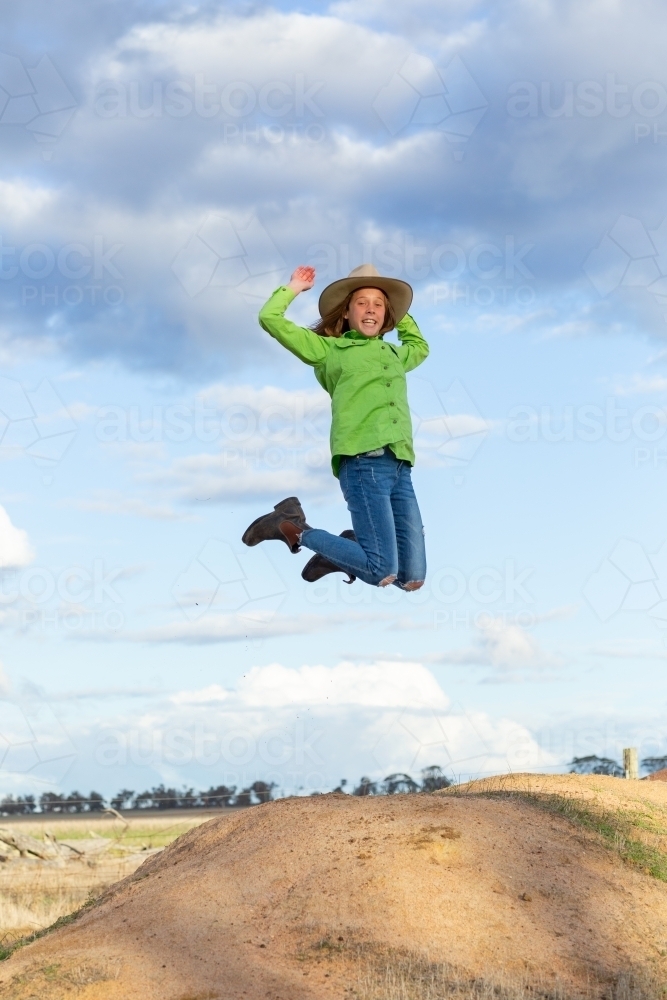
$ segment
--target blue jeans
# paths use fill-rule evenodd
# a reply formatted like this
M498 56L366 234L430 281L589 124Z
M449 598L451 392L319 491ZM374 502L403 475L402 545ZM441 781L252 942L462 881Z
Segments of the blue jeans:
M339 472L340 485L348 507L357 541L347 539L320 529L307 529L302 533L301 544L328 559L341 569L374 586L392 582L403 590L407 584L424 582L426 572L426 560L423 528L419 508L413 488L409 463L397 459L388 447L385 453L377 457L358 456L342 458Z

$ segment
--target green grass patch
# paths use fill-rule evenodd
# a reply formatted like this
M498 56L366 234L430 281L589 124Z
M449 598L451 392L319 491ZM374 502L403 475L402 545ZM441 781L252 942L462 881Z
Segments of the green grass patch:
M135 823L128 829L124 831L104 831L101 835L103 839L124 847L132 846L138 849L168 846L176 839L193 828L194 824L186 822L167 823L163 825L158 823L142 825ZM76 841L81 840L91 841L90 833L82 824L77 827L65 827L54 831L58 840Z
M625 862L661 881L667 882L667 851L648 844L637 838L637 832L643 830L657 837L667 837L667 828L663 825L665 820L664 814L658 818L649 814L620 809L612 811L595 808L590 804L566 796L518 791L481 793L490 797L519 798L551 813L566 818L575 825L597 835L606 847L612 850Z
M55 922L48 927L36 931L29 935L20 938L6 946L0 946L0 961L5 961L17 950L35 941L40 939L54 931L75 921L84 912L95 904L96 898L91 898L84 903L81 907L71 913L58 918Z
M135 846L139 849L143 847L153 848L169 846L176 839L192 829L195 824L179 822L166 825L161 828L156 826L132 827L116 840L123 846Z

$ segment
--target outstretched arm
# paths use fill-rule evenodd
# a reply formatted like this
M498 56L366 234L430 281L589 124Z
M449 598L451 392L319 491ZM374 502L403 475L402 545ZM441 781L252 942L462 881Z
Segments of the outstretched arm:
M429 353L429 347L414 319L407 313L396 327L397 334L401 343L398 352L406 372L415 368L425 360Z
M284 314L288 306L298 294L311 288L315 281L316 272L314 268L309 266L299 266L292 275L289 283L277 289L260 311L259 321L262 328L305 363L315 366L323 361L327 353L326 339L303 327L298 326L285 318Z

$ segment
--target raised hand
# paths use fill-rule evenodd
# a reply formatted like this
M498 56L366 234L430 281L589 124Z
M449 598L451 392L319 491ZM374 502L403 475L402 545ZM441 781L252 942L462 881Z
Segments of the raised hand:
M291 277L288 287L295 291L297 294L303 291L308 290L313 287L315 280L316 272L314 267L303 265L296 268Z

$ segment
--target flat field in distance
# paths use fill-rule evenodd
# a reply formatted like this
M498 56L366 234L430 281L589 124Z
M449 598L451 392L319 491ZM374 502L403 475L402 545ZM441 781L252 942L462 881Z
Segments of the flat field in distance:
M0 865L0 945L6 946L18 938L42 929L76 910L92 896L97 896L110 885L129 875L151 855L160 851L184 833L216 816L234 815L238 810L177 810L146 814L135 811L126 813L123 821L114 817L91 814L66 816L40 815L25 817L0 817L0 828L47 843L50 834L60 845L71 846L65 858L45 861L34 857L23 858L12 848L0 842L0 856L6 858Z

